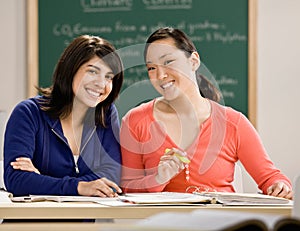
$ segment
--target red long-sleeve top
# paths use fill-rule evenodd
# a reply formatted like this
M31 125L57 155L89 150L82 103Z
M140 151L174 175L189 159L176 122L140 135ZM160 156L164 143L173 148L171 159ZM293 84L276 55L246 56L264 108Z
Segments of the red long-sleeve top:
M267 188L277 181L282 181L291 187L291 183L289 179L276 168L270 159L263 145L257 132L248 119L241 113L229 107L223 106L211 101L211 114L209 118L200 125L200 131L198 136L190 147L184 150L191 161L187 169L183 170L168 182L164 184L158 184L155 179L157 172L157 167L161 157L164 153L166 148L178 148L162 127L153 116L154 99L137 107L128 112L122 120L120 137L123 165L121 186L125 192L159 192L164 191L185 192L191 186L196 186L202 189L207 189L225 192L234 192L233 184L235 163L239 160L258 185L259 189L266 193Z

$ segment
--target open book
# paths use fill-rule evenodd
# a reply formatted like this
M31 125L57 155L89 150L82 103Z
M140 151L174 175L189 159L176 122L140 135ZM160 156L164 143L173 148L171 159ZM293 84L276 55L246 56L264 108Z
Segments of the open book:
M220 203L226 205L265 205L263 206L270 205L280 205L280 206L284 205L289 206L293 205L293 201L283 198L266 195L257 193L241 193L219 192L196 192L193 194L195 194L208 197L213 198Z
M12 197L10 198L12 202L38 202L45 201L64 202L90 202L99 203L103 201L114 201L118 199L116 198L106 198L87 196L68 196L48 195L30 195L28 196Z
M10 197L12 197L12 194L8 192L3 188L0 188L0 202L3 203L11 203Z
M202 204L216 203L213 198L193 194L185 193L162 192L160 193L130 193L119 195L118 197L110 198L93 197L83 196L67 196L45 195L31 195L23 197L10 197L11 201L16 202L37 202L44 201L67 202L91 202L108 205L114 206L127 205L144 205L173 204L183 204L204 203Z
M190 204L190 205L205 204L237 205L254 205L263 205L292 206L292 201L282 198L258 194L249 194L227 193L221 193L217 192L211 193L195 193L163 192L156 192L154 193L128 193L112 198L91 197L85 196L67 196L45 195L33 195L22 197L10 197L11 201L16 202L32 202L45 201L68 202L92 202L110 206L143 205L161 205L171 204L177 205Z
M251 193L227 193L219 192L197 193L192 194L188 193L166 192L157 193L127 193L124 195L119 197L122 201L131 203L136 204L168 204L172 203L179 204L183 203L196 204L211 204L234 205L248 205L246 206L253 205L266 206L270 205L283 206L292 206L292 201L287 199L271 196L261 194Z
M119 198L121 201L133 204L156 205L159 204L215 204L218 202L213 197L199 195L187 193L167 192L157 192L155 193L127 193L123 195L120 195Z

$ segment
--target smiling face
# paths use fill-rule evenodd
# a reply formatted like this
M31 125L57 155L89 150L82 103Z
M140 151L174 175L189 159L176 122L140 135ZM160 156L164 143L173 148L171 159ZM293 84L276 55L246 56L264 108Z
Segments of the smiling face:
M73 91L75 95L75 99L76 103L86 109L90 107L94 107L98 104L106 99L112 90L113 83L113 79L114 75L111 69L103 60L96 56L91 59L80 67L76 73L74 77L73 84Z
M149 77L152 83L155 88L166 100L170 100L174 99L182 94L186 94L191 88L197 86L196 83L195 71L196 71L200 64L199 56L196 52L192 53L189 57L181 50L176 47L173 38L168 38L155 41L148 46L146 57L146 63Z

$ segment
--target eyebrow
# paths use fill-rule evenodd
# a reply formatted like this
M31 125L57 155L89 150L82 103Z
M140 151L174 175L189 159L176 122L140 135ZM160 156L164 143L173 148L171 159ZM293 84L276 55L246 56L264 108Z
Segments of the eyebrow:
M92 67L98 70L99 71L101 71L101 68L97 66L90 64L88 64L87 67ZM110 75L115 75L113 71L109 71L109 72L106 73Z
M88 64L87 67L92 67L100 71L101 71L101 68L97 66L90 64Z
M87 67L92 67L98 70L99 71L101 71L101 68L97 66L90 64L88 64ZM114 75L113 71L111 71L109 72L107 73L110 74Z
M166 57L167 56L172 54L173 53L168 53L166 54L165 54L159 57L159 61L160 60ZM146 64L151 63L153 63L151 61L147 61Z

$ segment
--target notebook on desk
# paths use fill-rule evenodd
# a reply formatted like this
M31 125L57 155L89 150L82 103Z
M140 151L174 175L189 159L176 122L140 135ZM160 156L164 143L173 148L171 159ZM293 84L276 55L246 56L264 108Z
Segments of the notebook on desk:
M217 204L218 202L212 197L204 196L193 194L188 193L168 192L156 192L152 193L128 193L118 196L121 201L133 204L141 205L150 205L171 204Z
M291 217L284 215L280 215L261 213L254 213L242 211L237 212L228 210L208 210L198 209L189 213L169 212L165 212L151 216L144 220L137 222L135 227L138 227L142 229L170 230L198 230L243 231L247 230L256 231L283 231L300 230L300 219L296 217ZM212 197L228 206L233 205L255 205L260 206L271 205L276 205L275 210L277 206L293 205L292 201L286 199L259 194L243 193L232 193L210 192L208 193L197 193L200 195L207 197ZM296 200L293 209L294 215L300 214L300 176L295 183Z
M253 193L234 193L212 192L201 192L203 193L196 192L192 194L188 193L166 192L159 192L157 193L127 193L119 197L122 201L137 204L179 204L183 203L198 204L220 204L226 206L265 206L292 206L292 201L287 199L281 198L265 195Z
M147 205L207 205L232 206L292 206L292 201L282 198L259 194L241 193L223 193L219 192L207 193L195 193L163 192L156 192L154 193L126 193L113 198L90 197L80 196L67 196L45 195L31 195L23 197L10 197L11 202L37 202L44 201L67 202L92 202L110 206Z
M243 206L241 205L250 206L254 206L258 205L259 206L292 206L294 201L283 198L266 195L258 193L241 193L219 192L195 192L195 194L196 194L208 197L214 198L221 204L228 206Z

